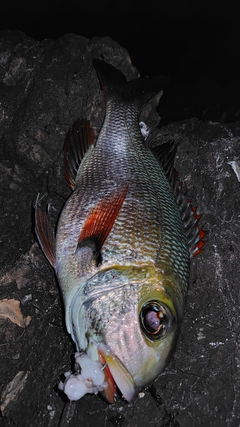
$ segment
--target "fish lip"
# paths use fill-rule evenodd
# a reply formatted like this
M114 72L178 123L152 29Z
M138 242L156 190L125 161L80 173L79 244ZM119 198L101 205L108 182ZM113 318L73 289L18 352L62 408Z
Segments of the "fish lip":
M113 380L122 394L123 398L129 402L133 399L136 391L136 386L132 376L125 366L121 361L112 351L109 346L101 342L98 346L98 350L99 358L102 364L106 364L110 372L112 379L109 378L109 384L113 378ZM107 397L111 404L112 402L112 398Z

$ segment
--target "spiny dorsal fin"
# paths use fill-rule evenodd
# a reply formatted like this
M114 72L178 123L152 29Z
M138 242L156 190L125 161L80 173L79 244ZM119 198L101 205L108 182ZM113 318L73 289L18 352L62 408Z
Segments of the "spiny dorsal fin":
M192 206L191 201L186 199L183 194L183 196L185 199L186 206L183 210L184 214L183 224L186 231L188 242L189 243L190 257L192 258L201 253L206 242L204 239L208 231L202 229L199 225L199 222L202 216L197 214L197 208Z
M94 132L91 126L89 121L85 119L78 119L74 124L72 128L67 132L64 148L65 176L67 183L68 187L73 191L74 190L75 180L81 161L91 145L94 144L95 140Z
M207 233L199 225L199 221L202 216L197 214L197 209L193 207L190 200L186 198L186 197L182 190L182 184L178 178L178 174L174 166L174 160L176 152L177 152L178 144L171 140L156 147L152 147L151 150L162 167L166 175L173 190L174 196L179 208L183 223L184 229L185 229L189 246L190 257L192 258L201 252L206 242L204 239Z
M174 161L176 153L179 145L172 140L169 141L156 147L151 147L150 149L153 153L156 158L161 165L164 170L167 177L173 189L174 189L175 182L177 178L177 173L174 167Z
M197 208L193 207L191 201L186 199L185 195L183 193L181 187L179 190L181 193L178 198L180 203L179 202L179 207L181 207L180 212L182 217L183 223L186 233L189 246L190 258L192 258L202 252L203 246L207 243L204 239L208 231L203 230L199 225L199 221L202 216L197 214Z
M117 190L111 195L101 199L93 209L86 219L79 237L77 250L85 245L89 247L92 240L96 248L96 257L98 256L105 241L112 228L120 210L125 199L127 194L128 188L128 183L121 190Z
M35 230L38 241L43 252L50 264L54 267L55 261L55 234L53 229L49 221L47 212L43 212L40 208L38 202L38 196L35 206Z

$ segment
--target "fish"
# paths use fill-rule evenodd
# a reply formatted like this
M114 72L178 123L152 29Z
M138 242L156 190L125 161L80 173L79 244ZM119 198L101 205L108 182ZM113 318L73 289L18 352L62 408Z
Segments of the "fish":
M155 380L168 363L175 348L183 315L189 280L190 259L201 252L205 243L205 232L199 225L200 216L184 194L174 166L174 158L179 146L172 140L155 147L149 147L139 127L139 118L143 107L155 97L160 98L167 79L163 76L140 78L128 81L123 73L110 64L95 58L93 62L105 100L105 117L97 138L88 119L78 119L68 132L64 146L65 178L71 193L60 214L55 232L49 221L48 214L36 202L35 217L35 230L38 241L47 259L54 268L64 302L66 328L76 347L75 357L77 368L75 372L68 371L65 375L65 381L58 386L72 400L77 400L87 393L101 393L110 404L114 402L118 391L127 402L133 401L136 392Z

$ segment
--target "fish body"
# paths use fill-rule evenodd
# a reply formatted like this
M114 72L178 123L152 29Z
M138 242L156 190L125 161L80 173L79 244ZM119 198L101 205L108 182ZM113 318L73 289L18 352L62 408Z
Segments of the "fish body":
M50 261L54 266L64 301L66 325L78 352L84 352L91 359L108 365L110 372L105 374L116 383L127 400L131 400L136 387L142 387L157 377L168 361L176 342L183 314L184 303L188 287L190 255L200 251L204 234L198 225L198 218L191 206L183 197L180 186L174 174L172 150L171 144L159 150L146 148L139 126L139 115L144 104L162 90L162 80L138 79L127 83L124 75L110 65L96 59L94 64L105 96L106 106L105 120L95 143L89 123L82 119L68 135L65 147L66 178L72 192L62 211L57 225L56 240L52 239L50 245ZM37 217L37 235L45 254L48 250L41 229L50 227L43 222L43 215L39 213Z

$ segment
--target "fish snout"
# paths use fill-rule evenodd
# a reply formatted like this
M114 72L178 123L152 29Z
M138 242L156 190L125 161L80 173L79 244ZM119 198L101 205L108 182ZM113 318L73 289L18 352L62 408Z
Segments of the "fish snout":
M100 361L104 367L105 373L105 380L108 384L108 387L104 390L105 396L109 403L113 403L116 392L116 385L121 392L123 397L129 402L132 400L135 394L136 388L134 381L132 376L124 365L121 361L112 351L109 346L101 342L98 346L98 353Z

